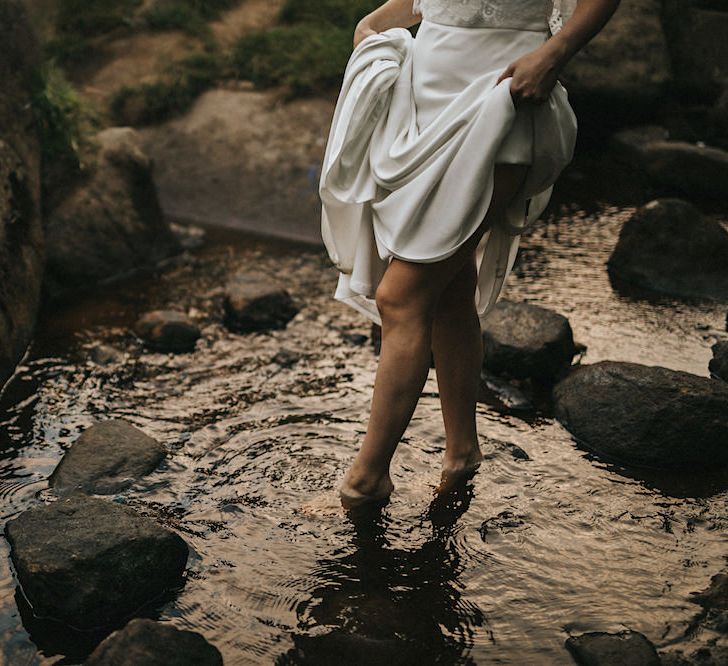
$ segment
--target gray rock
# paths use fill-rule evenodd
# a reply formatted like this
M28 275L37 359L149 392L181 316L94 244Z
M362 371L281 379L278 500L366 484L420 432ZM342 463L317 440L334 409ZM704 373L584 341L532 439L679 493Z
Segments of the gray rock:
M718 342L712 346L713 357L709 363L709 371L717 378L728 382L728 340Z
M85 179L74 184L71 190L50 213L47 225L48 256L46 287L49 296L57 297L69 290L89 287L101 281L150 265L178 251L179 244L162 214L152 178L152 163L143 150L140 137L132 128L118 127L103 130L95 137L99 150L96 162Z
M111 346L102 344L99 344L92 347L89 351L89 357L95 364L103 366L121 362L123 359L123 353Z
M29 509L6 523L5 534L11 546L11 555L20 584L36 615L55 619L81 629L89 629L119 622L169 589L181 585L189 550L184 540L152 519L141 516L129 507L94 497L74 496Z
M558 313L539 306L502 300L493 309L486 319L483 331L484 353L483 367L487 372L521 379L530 378L550 380L560 375L569 368L576 350L571 327L567 319Z
M570 637L566 640L565 645L572 655L579 666L660 666L660 659L652 643L641 633L630 630L626 630L616 633L592 632Z
M179 353L193 351L196 343L201 334L199 327L184 313L171 310L157 310L146 313L135 323L134 330L137 336L143 340L148 347L157 351Z
M110 634L93 652L84 663L87 666L222 666L223 661L219 650L206 641L202 635L196 632L176 629L172 626L147 619L133 619L124 628Z
M604 361L577 368L554 388L555 415L577 439L599 455L625 464L670 470L704 469L728 465L728 385L707 378L665 368L624 362Z
M529 413L534 410L534 405L528 398L518 387L503 379L485 372L481 372L478 399L479 402L490 403L495 402L504 412Z
M712 646L708 647L702 647L692 652L689 657L680 652L660 652L661 662L661 666L725 666L728 662L728 649L724 646Z
M289 321L298 313L298 309L287 290L263 274L252 272L236 274L227 286L224 300L225 324L231 330L238 333L246 333L285 328Z
M657 126L646 126L621 130L614 135L613 143L618 150L632 161L632 166L644 171L651 182L697 200L707 198L715 200L723 200L728 180L728 152L715 147L683 141L669 140L667 131Z
M728 301L728 234L718 222L704 218L696 208L687 202L677 199L661 199L652 201L638 209L623 225L615 248L606 265L610 274L639 287L679 296L698 297Z
M67 451L49 478L50 484L56 494L62 496L78 493L91 494L114 494L130 486L137 480L155 469L165 456L164 448L156 441L123 419L114 419L98 423L86 429Z
M40 168L41 152L34 109L31 102L39 60L38 43L27 19L23 3L16 0L1 0L0 5L0 78L2 90L0 97L0 389L12 374L28 345L32 335L40 298L44 258L44 243L41 214Z

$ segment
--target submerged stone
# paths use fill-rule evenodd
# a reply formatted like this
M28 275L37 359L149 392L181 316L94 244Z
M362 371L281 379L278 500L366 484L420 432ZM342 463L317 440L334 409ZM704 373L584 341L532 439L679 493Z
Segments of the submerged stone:
M287 290L262 273L238 273L230 282L227 287L224 301L225 323L230 330L239 333L257 332L285 328L289 321L298 313L298 309Z
M33 507L6 523L5 534L11 546L11 556L23 592L37 616L51 618L81 629L89 629L111 625L122 620L169 589L181 585L188 555L188 548L184 540L175 533L161 526L153 519L141 516L129 507L95 497L73 496L49 504Z
M575 369L568 377L557 384L554 391L555 415L576 438L597 453L621 463L667 470L680 470L714 468L728 466L728 385L711 379L661 367L614 361L604 361Z
M642 633L630 630L626 630L616 633L592 632L570 637L566 640L565 645L572 655L579 666L660 666L660 659L654 646Z
M137 335L151 348L157 351L174 353L181 352L190 352L194 350L195 345L201 334L199 327L184 313L171 310L156 310L144 314L136 323L134 329Z
M49 482L55 493L61 496L77 493L111 494L119 492L156 468L166 454L162 445L123 419L112 419L95 424L85 430L67 451L49 478Z
M218 649L206 641L202 635L196 632L181 630L167 624L147 619L133 619L126 626L110 635L98 646L84 663L84 666L222 666L223 660Z

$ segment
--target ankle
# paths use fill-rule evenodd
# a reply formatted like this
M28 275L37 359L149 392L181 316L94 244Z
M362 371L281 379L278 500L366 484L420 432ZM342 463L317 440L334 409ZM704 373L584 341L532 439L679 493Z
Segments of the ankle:
M343 482L343 486L362 494L371 495L384 491L387 487L391 485L391 480L388 469L384 470L368 468L360 463L355 462L347 472L344 477Z
M447 464L467 464L481 461L483 458L480 448L477 442L470 442L462 444L447 444L443 460Z

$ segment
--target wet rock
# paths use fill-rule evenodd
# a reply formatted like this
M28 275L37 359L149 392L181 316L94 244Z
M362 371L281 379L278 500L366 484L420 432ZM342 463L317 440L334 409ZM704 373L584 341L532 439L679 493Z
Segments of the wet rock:
M184 313L171 310L159 310L146 313L135 323L134 330L136 335L144 341L147 346L156 351L178 353L193 351L196 343L201 334L199 327Z
M660 652L661 666L725 666L728 662L728 648L721 646L713 646L709 647L702 647L692 652L689 656L685 656L682 652Z
M577 368L554 388L555 415L581 443L603 457L627 464L666 470L681 470L715 468L728 465L728 385L711 379L665 368L624 362L605 361Z
M699 604L705 608L717 610L728 610L728 574L723 573L719 573L712 576L709 587L705 590L697 593L693 593L691 600Z
M539 306L502 300L493 309L487 317L483 331L484 354L483 367L489 373L522 379L531 378L550 380L564 373L569 367L576 352L569 320L557 313Z
M650 181L656 185L669 188L699 201L705 198L716 200L722 200L725 194L725 184L728 180L728 152L720 149L702 144L668 139L667 131L660 127L648 126L623 130L615 134L613 142L623 155L631 159L632 166L644 171Z
M130 621L123 629L113 632L97 647L84 663L84 666L222 666L223 660L218 649L206 641L202 635L196 632L177 629L169 625L147 619L138 619Z
M225 316L225 324L231 330L238 333L246 333L285 328L289 321L298 313L298 309L287 290L274 282L267 276L257 273L238 273L227 286L224 302Z
M717 378L728 382L728 340L726 341L720 341L712 346L713 357L709 363L709 371Z
M100 344L92 347L89 351L89 357L91 361L98 365L102 365L103 366L121 362L123 359L123 353L120 351L109 345Z
M488 403L496 402L498 407L503 411L515 413L529 413L534 411L534 405L524 393L516 386L506 380L485 372L481 372L478 401Z
M617 633L592 632L570 637L565 641L565 645L579 666L660 666L660 659L652 643L641 633L630 630L625 630Z
M95 497L75 496L29 509L6 523L5 534L11 546L11 556L24 593L38 615L56 619L81 629L105 626L120 621L170 588L180 585L188 554L187 545L178 535L158 525L156 521L139 515L129 507Z
M717 222L704 218L696 208L687 202L677 199L660 199L652 201L638 209L622 226L617 244L608 261L607 267L611 275L639 287L679 296L700 297L728 301L728 233Z
M152 164L142 147L140 136L131 127L117 127L104 130L97 135L98 155L86 178L74 184L71 190L50 213L46 231L48 254L46 289L50 296L57 297L69 290L85 288L100 281L150 265L178 251L179 243L162 215L152 177Z
M273 356L272 361L284 368L289 368L296 364L301 358L301 353L286 349L282 349Z
M32 102L39 60L38 43L25 13L24 3L14 0L3 0L0 5L0 80L3 84L0 99L0 388L7 381L27 348L33 332L40 296L44 257L44 244L41 213L40 158L41 150L37 131L38 125Z
M49 483L57 495L62 496L78 493L91 494L113 494L119 492L156 468L165 456L164 448L155 440L123 419L114 419L97 423L86 429L67 451L49 478Z

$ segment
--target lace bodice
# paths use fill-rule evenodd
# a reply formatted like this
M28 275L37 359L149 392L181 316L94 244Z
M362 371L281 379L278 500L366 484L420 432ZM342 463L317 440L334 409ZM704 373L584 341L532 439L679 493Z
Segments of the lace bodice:
M576 6L576 0L413 0L413 12L421 14L424 19L437 23L455 26L509 28L557 32Z

